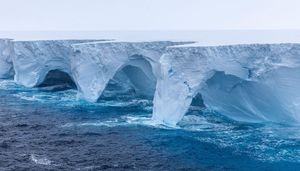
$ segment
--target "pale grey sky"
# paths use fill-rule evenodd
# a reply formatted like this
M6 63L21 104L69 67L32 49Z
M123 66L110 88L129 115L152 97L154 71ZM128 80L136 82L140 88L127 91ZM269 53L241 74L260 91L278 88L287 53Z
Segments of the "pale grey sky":
M200 30L223 29L300 29L300 0L0 0L0 30L66 30L166 30Z

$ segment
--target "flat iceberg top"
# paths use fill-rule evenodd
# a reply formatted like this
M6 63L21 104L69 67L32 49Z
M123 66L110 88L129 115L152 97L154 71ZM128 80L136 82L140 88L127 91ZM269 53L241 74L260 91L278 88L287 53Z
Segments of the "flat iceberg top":
M190 42L178 41L179 42L171 41L127 41L115 40L111 40L109 41L101 41L81 42L73 44L72 43L72 47L76 48L85 47L97 47L97 48L110 46L111 47L121 47L123 46L128 48L130 46L134 46L136 47L148 49L161 47L172 46L188 44L194 43L196 42L188 41Z
M201 43L197 42L191 42L193 43L188 43L184 44L176 45L168 47L169 48L197 48L195 49L204 48L209 48L214 47L212 48L236 47L243 47L266 46L285 46L296 45L300 45L300 42L293 43L287 42L289 43L250 43L234 44L216 45L205 45Z
M126 41L122 40L105 40L101 41L101 40L99 41L93 41L89 42L79 43L73 44L76 45L84 45L84 44L88 45L91 44L89 45L100 44L158 44L165 43L188 44L192 44L197 42L193 41L171 41L167 40L155 41L148 40L144 41L140 41L130 40Z
M45 43L65 43L72 44L88 42L92 42L96 41L98 42L103 41L107 41L107 39L100 40L90 39L60 39L54 40L50 39L44 40L17 40L9 39L7 40L11 40L16 43L42 43L40 44Z
M0 38L0 41L3 41L1 42L6 41L12 41L12 39L8 38Z
M76 43L79 44L96 44L103 43L101 44L113 43L117 43L121 44L128 43L138 43L136 44L142 43L146 43L161 42L171 42L173 41L165 40L159 40L155 41L147 40L139 40L141 41L135 40L120 40L112 39L108 39L106 40L94 41L82 43ZM192 42L190 43L197 43L194 41Z
M0 32L0 37L10 38L21 41L24 40L47 40L51 39L53 40L76 39L107 39L111 40L112 39L120 41L160 41L164 40L173 41L197 41L199 45L206 46L228 45L245 44L253 44L258 43L262 44L285 43L300 43L300 30L218 30L188 31L170 31L164 30L166 31L20 31L14 32L4 31Z
M80 52L97 57L98 58L107 58L108 55L112 58L118 58L117 56L123 55L124 56L142 55L147 56L154 59L159 59L161 55L165 52L166 48L170 46L179 45L188 43L192 43L190 42L180 42L162 41L158 41L138 42L134 42L114 41L106 41L102 42L88 42L84 43L74 44L72 46L76 52ZM86 56L88 55L83 55Z

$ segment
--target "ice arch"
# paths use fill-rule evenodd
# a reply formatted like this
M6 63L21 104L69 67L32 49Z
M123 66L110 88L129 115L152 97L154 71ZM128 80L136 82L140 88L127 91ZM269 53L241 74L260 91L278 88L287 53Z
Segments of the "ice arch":
M122 99L124 98L128 100L128 98L144 98L152 100L154 95L156 84L156 78L153 72L153 69L151 64L146 57L139 55L135 55L130 57L129 61L120 67L116 72L114 76L105 83L106 85L102 91L98 100L113 98Z
M299 69L287 70L282 68L280 69L276 69L273 76L260 81L254 81L244 80L232 75L227 75L222 72L217 72L212 78L207 81L207 85L201 90L205 104L208 108L212 109L235 120L247 122L261 122L266 121L292 123L300 119L300 117L296 115L300 112L298 107L298 111L292 111L294 103L298 101L299 104L300 93L297 91L290 92L299 86L300 78L297 73L299 73ZM269 84L268 81L272 82L277 80L277 84ZM281 90L277 92L273 89ZM282 80L284 83L278 81ZM288 96L290 98L283 98ZM290 82L292 81L298 81L296 82ZM282 89L284 85L284 89Z
M54 88L51 90L63 90L71 88L76 89L76 85L72 78L68 73L58 70L52 70L47 73L47 74L44 78L42 82L38 85L36 86L41 87L50 87Z
M75 53L75 55L72 61L72 69L74 77L76 80L79 92L79 96L89 101L95 102L101 95L110 80L115 76L118 71L124 72L138 92L148 95L153 93L156 80L159 72L160 72L159 61L160 57L165 51L168 46L183 44L183 43L164 41L159 41L155 42L101 42L77 44L73 45Z
M194 96L200 92L203 96L204 104L214 108L217 112L222 112L235 119L247 121L266 121L299 120L295 111L299 111L299 107L300 100L298 95L291 100L286 94L292 95L291 92L296 91L294 87L298 83L292 83L292 80L299 82L296 68L300 66L300 46L297 44L276 44L272 45L266 44L261 45L255 44L253 45L240 45L211 47L185 46L169 48L167 53L164 54L160 60L162 70L161 75L158 80L154 100L153 119L163 123L175 125L179 122L187 111ZM289 106L281 100L277 101L273 100L273 105L280 104L278 108L276 108L277 112L273 112L270 107L268 108L258 101L267 101L268 98L259 98L259 96L252 96L245 100L245 96L239 95L235 93L238 89L249 92L257 90L261 95L271 97L274 92L274 98L279 99L279 97L295 105ZM214 77L218 72L223 72L227 79L214 79L219 84L210 84L218 86L218 93L214 94L216 92L209 86L207 81ZM221 98L221 94L227 89L219 89L225 84L232 84L231 88L235 89L232 94L228 93L226 97ZM240 108L239 117L229 113L234 111L228 107L230 102L235 97L231 106ZM277 74L276 76L271 74L277 73L284 68L288 68L292 70L289 74L287 73L283 75ZM287 79L278 86L274 82L275 78L278 80ZM234 76L235 79L228 79L228 75ZM238 99L244 99L245 101L242 102ZM277 86L281 88L273 88ZM269 109L268 113L265 109Z
M92 40L42 40L40 41L14 41L14 48L15 54L12 59L13 59L15 73L14 77L16 82L25 86L29 87L33 87L41 84L45 78L48 72L54 70L58 70L64 72L73 77L71 69L71 64L70 59L74 54L74 53L70 44L86 42Z
M129 61L122 66L116 73L121 72L125 73L124 74L128 79L138 95L142 95L148 97L153 97L154 95L156 84L156 78L153 72L153 67L158 67L154 65L158 65L155 63L151 64L147 59L150 59L139 55L135 55L130 57ZM121 78L116 78L118 82L123 81L119 79Z

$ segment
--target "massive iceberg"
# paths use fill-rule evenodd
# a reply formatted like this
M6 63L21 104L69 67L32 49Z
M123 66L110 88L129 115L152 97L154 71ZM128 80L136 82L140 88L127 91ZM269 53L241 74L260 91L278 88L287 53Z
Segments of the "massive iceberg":
M13 42L9 39L0 39L0 78L9 78L13 76L13 68L12 57L14 54L14 49Z
M14 41L14 47L15 55L11 56L14 64L15 75L14 77L16 82L25 86L30 87L41 85L50 71L53 74L48 77L54 77L61 76L66 78L66 74L73 79L71 68L71 59L73 55L73 50L71 45L75 43L80 43L87 42L93 40L43 40L39 41Z
M213 110L235 120L250 122L300 122L300 92L298 88L300 84L300 44L257 44L210 46L200 46L191 42L156 41L152 42L100 41L96 40L55 40L33 41L12 41L8 39L0 39L0 78L8 78L14 74L15 81L27 87L44 86L61 83L72 83L76 86L79 96L91 102L96 102L111 80L133 88L137 94L147 97L153 98L153 119L161 123L173 125L177 124L188 111L193 100L200 100L204 108Z
M129 79L137 94L153 97L155 91L157 78L160 68L159 59L165 51L168 46L184 44L184 42L157 41L155 42L118 42L114 41L112 42L98 42L74 44L73 46L75 53L72 65L72 70L74 78L76 81L79 95L89 101L95 102L101 95L108 83L114 76L118 75L118 81L121 82L120 78Z
M202 96L205 106L229 117L238 120L250 122L268 121L281 122L300 121L300 92L297 90L300 84L300 79L299 75L300 67L300 44L254 44L252 45L244 45L205 47L189 46L187 45L168 48L168 51L161 57L160 62L162 69L157 84L154 102L153 115L153 119L169 124L177 124L188 110L193 98L198 94Z

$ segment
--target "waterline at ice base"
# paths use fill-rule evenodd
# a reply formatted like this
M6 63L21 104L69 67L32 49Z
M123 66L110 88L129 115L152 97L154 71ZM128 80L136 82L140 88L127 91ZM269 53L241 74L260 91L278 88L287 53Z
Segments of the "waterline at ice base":
M91 167L95 170L107 169L116 170L176 170L180 169L205 170L228 170L279 169L295 170L300 167L300 88L300 43L259 43L212 45L204 45L196 41L177 40L137 41L114 40L109 38L102 39L26 40L0 39L0 122L0 135L7 137L0 141L0 157L11 154L10 150L14 151L16 155L0 162L13 170L19 167L10 165L17 161L23 169L33 168L30 164L34 164L35 169L71 169L87 170ZM66 145L76 151L77 157L66 149ZM133 157L125 157L121 148ZM99 150L103 152L104 156L97 155ZM148 156L147 165L142 159ZM84 159L88 162L78 162ZM84 144L88 148L81 148Z

